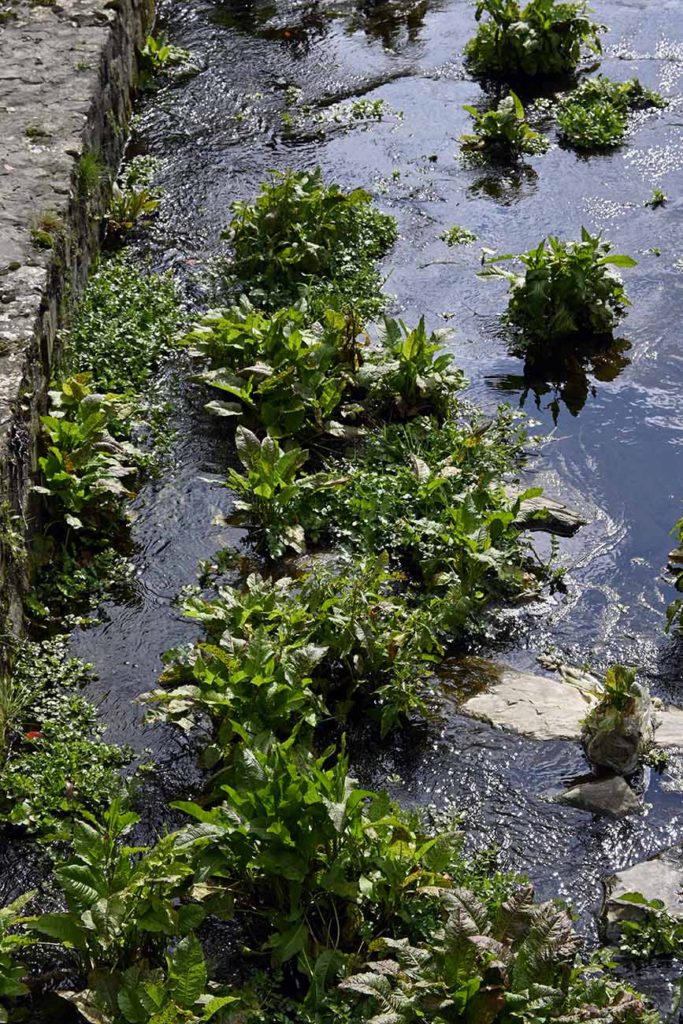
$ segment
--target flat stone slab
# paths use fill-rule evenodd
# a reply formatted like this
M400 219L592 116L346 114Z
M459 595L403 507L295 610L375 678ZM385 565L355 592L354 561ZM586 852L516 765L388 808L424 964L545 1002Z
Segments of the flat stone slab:
M650 859L636 864L604 880L605 897L603 915L607 936L611 942L618 937L620 920L641 920L645 912L636 905L619 901L624 894L630 892L640 892L647 900L662 899L668 913L673 917L683 919L683 846L676 846L668 849Z
M558 801L592 813L609 815L614 818L619 818L642 811L642 804L633 790L620 775L588 780L574 785L559 797Z
M559 679L523 672L480 659L470 659L465 662L459 676L459 688L465 693L478 690L475 695L465 699L461 706L463 712L496 727L541 740L580 740L582 721L597 701L587 689L593 680L588 674L562 666L563 678ZM655 746L683 749L683 710L672 706L654 710L657 727L655 733Z
M592 706L593 699L576 687L558 679L521 672L507 668L500 668L494 680L485 692L479 693L464 702L461 709L466 713L489 724L523 735L545 740L565 739L576 740L580 739L581 722Z

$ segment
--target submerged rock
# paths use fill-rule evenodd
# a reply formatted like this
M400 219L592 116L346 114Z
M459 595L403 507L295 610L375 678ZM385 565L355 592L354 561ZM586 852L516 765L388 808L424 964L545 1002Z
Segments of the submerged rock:
M642 811L642 804L633 790L619 774L602 778L594 778L579 782L558 797L558 801L593 813L610 815L615 818L620 818L632 813Z
M619 922L625 920L642 920L646 915L646 909L637 905L622 901L621 897L630 892L638 892L648 900L657 899L662 900L668 913L674 918L683 919L683 844L663 851L656 856L617 873L603 881L605 896L603 907L603 924L607 939L611 942L617 941L619 934Z

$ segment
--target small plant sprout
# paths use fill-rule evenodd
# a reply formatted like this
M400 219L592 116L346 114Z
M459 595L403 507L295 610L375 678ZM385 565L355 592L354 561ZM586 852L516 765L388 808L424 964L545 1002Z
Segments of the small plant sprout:
M470 105L463 107L473 119L473 133L460 136L461 147L467 151L485 152L508 158L513 158L525 154L540 154L547 150L549 143L541 134L531 129L525 117L524 108L519 98L513 91L498 104L497 109L483 112Z
M78 165L77 178L79 192L83 198L91 198L97 191L101 185L106 175L106 169L100 155L92 150L85 150L80 157Z
M593 53L601 53L599 34L602 27L591 20L587 1L565 2L558 0L530 0L524 7L516 0L477 0L475 16L479 25L476 33L465 48L466 61L475 74L498 76L514 75L525 76L561 75L573 72L579 64L584 48Z
M482 277L499 277L509 281L510 291L507 318L524 346L546 343L581 335L598 336L611 335L629 303L621 277L614 268L632 268L637 262L629 256L612 254L610 243L582 228L581 240L565 242L553 236L543 240L536 248L520 255L508 254L500 256L484 251ZM524 267L523 273L503 270L497 263L518 259Z
M668 198L661 188L658 187L653 190L651 197L643 204L653 209L659 208L667 204Z
M140 53L143 64L150 70L157 73L165 71L170 65L179 65L187 62L191 58L188 50L169 44L163 35L157 38L149 34Z
M450 247L462 245L467 245L471 244L477 240L477 235L470 230L455 224L454 226L441 233L440 238L443 241Z

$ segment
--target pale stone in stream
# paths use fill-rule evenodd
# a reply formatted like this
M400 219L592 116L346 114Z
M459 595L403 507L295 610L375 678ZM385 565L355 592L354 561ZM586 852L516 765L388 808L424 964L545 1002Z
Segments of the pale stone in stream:
M661 709L657 709L655 713L656 721L655 744L664 747L674 747L683 748L683 709L671 706Z
M669 915L683 919L683 847L677 846L666 850L649 860L638 863L604 880L605 897L603 915L607 937L611 942L618 938L620 920L640 920L644 915L643 910L636 905L620 902L620 897L629 892L640 892L647 900L658 899L662 900Z
M464 702L462 709L471 716L486 721L495 726L538 739L578 739L581 731L581 722L595 701L575 687L561 681L501 667L497 678L486 692L480 693Z
M562 802L589 812L607 814L617 819L642 810L642 805L635 793L620 775L616 775L608 778L591 780L579 783L568 790L558 798L558 802Z

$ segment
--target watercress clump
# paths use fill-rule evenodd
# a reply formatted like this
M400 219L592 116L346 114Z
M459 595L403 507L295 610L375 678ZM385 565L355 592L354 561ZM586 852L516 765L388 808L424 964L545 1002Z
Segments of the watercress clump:
M465 58L473 72L479 75L508 76L521 75L525 76L558 75L574 71L579 64L583 47L597 54L601 51L599 33L602 27L590 19L587 1L567 2L560 0L532 0L523 6L516 0L478 0L475 15L479 24L476 34L465 47Z
M490 256L484 260L486 266L479 276L503 278L509 282L510 288L507 319L517 333L517 341L520 347L557 341L579 335L611 335L629 303L623 282L614 267L633 267L637 263L630 256L612 254L611 244L582 228L580 241L565 242L553 236L543 240L536 248L519 255ZM523 273L504 270L497 263L517 258L523 265Z
M577 150L592 151L621 145L628 127L628 114L631 110L665 106L666 102L660 94L643 86L637 78L622 83L614 82L602 75L586 80L559 102L557 109L557 119L563 141Z
M369 193L360 188L346 193L337 185L324 185L320 171L311 172L276 172L269 183L262 185L259 196L252 203L238 202L233 205L233 217L226 235L232 247L232 261L228 268L229 283L244 290L257 305L269 311L291 305L306 296L315 315L331 303L355 309L365 317L377 315L385 304L376 262L386 254L396 239L395 219L374 209Z
M68 655L65 638L58 638L40 644L24 641L10 661L10 666L0 685L0 725L2 729L0 752L0 821L20 826L47 839L69 835L71 821L85 808L92 811L105 806L121 791L120 769L130 758L127 750L104 742L96 710L80 693L90 679L89 667Z
M495 109L482 112L469 104L464 107L473 119L473 134L465 134L460 137L461 146L468 151L487 153L507 158L517 157L523 154L541 154L547 150L549 143L542 135L531 128L526 120L524 108L518 96L512 91L501 100Z
M124 392L138 392L146 383L181 326L182 318L178 290L169 274L144 273L127 254L118 254L101 261L96 270L91 274L72 321L64 357L66 370L71 373L90 373L94 387L107 391Z

